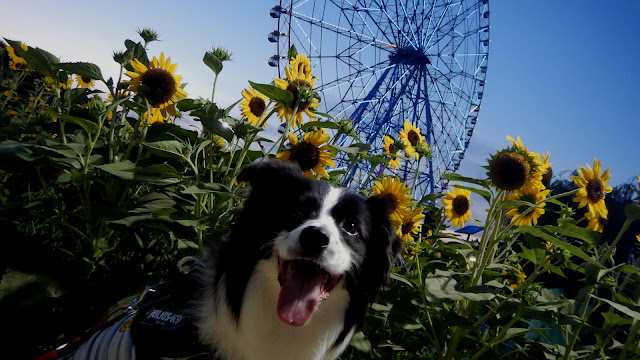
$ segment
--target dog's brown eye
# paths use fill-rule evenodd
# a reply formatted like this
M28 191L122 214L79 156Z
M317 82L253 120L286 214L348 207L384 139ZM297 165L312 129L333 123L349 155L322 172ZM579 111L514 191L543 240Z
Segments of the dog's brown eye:
M358 234L358 230L356 225L354 221L350 221L348 220L343 223L343 228L348 234L352 235L356 235Z

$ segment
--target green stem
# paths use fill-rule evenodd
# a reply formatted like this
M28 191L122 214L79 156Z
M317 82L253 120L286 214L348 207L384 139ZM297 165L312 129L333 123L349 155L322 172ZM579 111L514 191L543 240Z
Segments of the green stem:
M212 93L211 98L211 102L214 103L214 99L216 87L218 76L218 74L216 73L214 73L214 79Z
M501 217L501 212L497 211L497 204L505 198L505 190L499 190L491 203L485 223L485 229L482 234L478 251L477 262L478 266L474 268L470 280L472 281L467 285L470 287L477 285L478 279L482 277L482 264L484 263L486 255L485 254L493 237L492 236L498 227L499 219L495 217ZM488 227L490 231L486 231Z
M494 337L494 340L489 343L484 345L480 350L475 353L471 360L477 359L488 350L492 348L496 345L503 341L503 338L506 334L509 329L518 321L520 321L520 317L522 310L522 304L520 304L518 309L511 319L507 324L503 326L499 333Z
M275 152L278 153L284 146L285 141L288 137L289 130L296 115L298 109L298 105L297 103L293 110L291 116L287 119L285 129L283 133L279 139L275 142L273 146L265 155L264 159L268 158L269 154L277 147L278 150Z
M0 107L0 111L4 110L5 107L8 103L13 97L13 94L26 75L26 71L22 71L24 72L21 72L18 78L15 82L13 82L11 87L9 90L8 96L5 99Z
M621 239L623 234L628 230L632 221L628 218L627 218L621 228L613 242L609 245L605 253L600 259L600 265L604 265L613 254L618 243Z
M422 157L423 156L419 155L416 165L413 182L410 193L413 195L414 194L415 188L417 181L418 176L420 167L419 166Z

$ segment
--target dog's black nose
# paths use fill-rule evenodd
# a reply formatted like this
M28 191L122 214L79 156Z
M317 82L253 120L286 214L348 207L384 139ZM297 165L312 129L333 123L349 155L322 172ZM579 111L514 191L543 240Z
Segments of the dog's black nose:
M319 255L328 245L329 241L329 237L326 231L319 227L313 226L309 226L302 230L300 234L300 242L304 256L307 256L313 258Z

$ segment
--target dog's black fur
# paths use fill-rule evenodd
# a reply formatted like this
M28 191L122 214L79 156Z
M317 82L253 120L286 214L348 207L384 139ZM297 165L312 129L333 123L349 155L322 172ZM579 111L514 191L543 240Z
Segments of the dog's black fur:
M207 327L224 326L219 321L221 311L228 309L235 325L223 331L242 331L237 329L243 325L263 326L251 320L242 321L244 305L249 297L265 295L249 293L248 285L259 264L282 254L277 254L275 238L283 238L319 215L325 199L330 194L337 199L323 220L353 231L352 224L356 227L357 235L353 236L343 230L340 236L329 241L342 241L350 253L348 270L344 273L336 287L344 289L348 295L346 310L339 326L341 330L325 348L331 350L336 358L347 344L355 328L361 324L368 308L373 301L380 287L388 281L388 272L401 244L388 218L389 206L384 200L376 198L366 199L350 189L333 189L328 182L310 180L304 177L299 167L291 163L277 162L266 162L249 166L240 173L238 181L250 184L250 194L229 235L215 248L210 252L203 281L207 291L204 299L197 308L198 312L219 312L216 316L199 322L202 340L214 347L213 351L224 360L244 358L232 349L220 349L226 343L213 338ZM334 355L318 354L317 359L331 359ZM274 275L271 281L277 286L279 279ZM224 298L217 298L223 288ZM253 349L254 354L262 353L260 349ZM215 309L206 308L212 306L219 308ZM318 309L326 304L320 303Z

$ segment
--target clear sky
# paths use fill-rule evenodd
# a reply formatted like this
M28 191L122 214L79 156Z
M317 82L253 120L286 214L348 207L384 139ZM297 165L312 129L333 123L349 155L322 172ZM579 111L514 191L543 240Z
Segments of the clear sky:
M480 115L470 147L460 169L461 174L481 177L485 170L481 168L490 153L507 145L506 135L519 136L531 150L541 153L550 152L555 174L592 162L594 157L602 160L605 168L611 168L613 186L633 179L640 174L640 76L640 1L551 0L535 1L490 0L491 22L491 40L487 79ZM177 74L182 75L190 97L210 97L213 74L201 61L205 51L219 45L233 52L234 62L226 63L218 83L215 101L222 106L228 106L240 98L240 91L248 85L248 80L266 84L278 75L276 70L268 66L267 59L276 52L276 46L267 41L267 34L276 29L276 21L269 16L269 11L278 1L262 0L210 1L76 1L24 0L3 3L0 18L0 36L43 48L61 57L63 61L87 61L100 65L105 76L117 77L118 66L111 58L112 51L124 49L123 41L128 38L138 40L135 29L149 27L159 31L162 41L150 44L149 55L159 55L161 50L178 65Z

